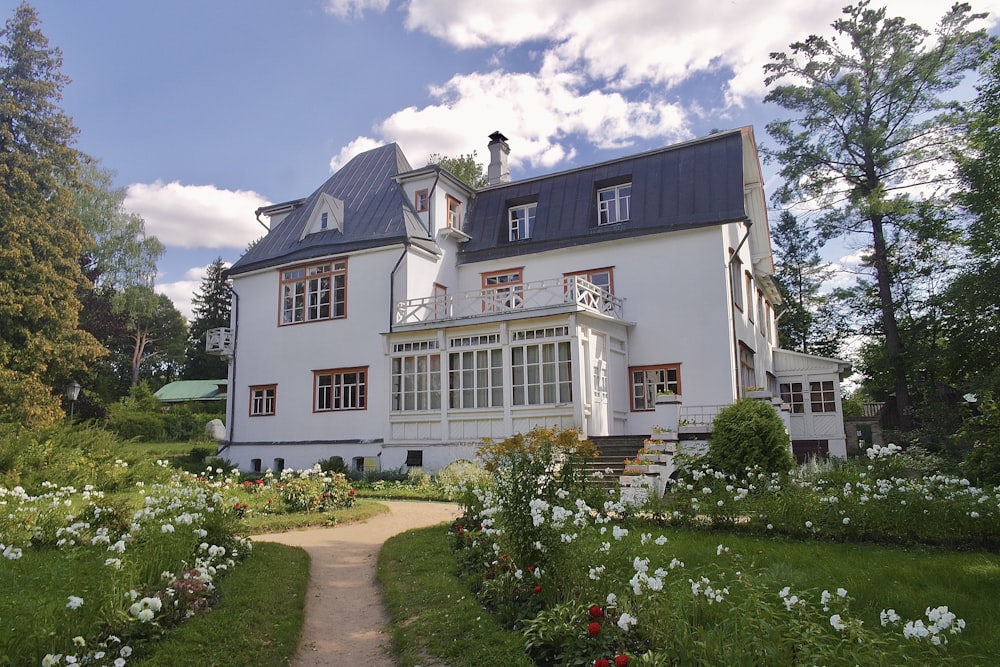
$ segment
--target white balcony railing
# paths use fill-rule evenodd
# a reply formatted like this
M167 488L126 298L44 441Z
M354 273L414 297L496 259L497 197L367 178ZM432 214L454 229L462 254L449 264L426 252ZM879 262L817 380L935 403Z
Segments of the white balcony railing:
M233 331L229 328L213 328L206 331L206 353L216 355L233 356L234 346Z
M397 302L395 321L397 325L404 325L455 319L481 317L499 314L569 306L623 320L623 299L616 296L580 277L572 276L520 284L507 285L466 292L413 299Z

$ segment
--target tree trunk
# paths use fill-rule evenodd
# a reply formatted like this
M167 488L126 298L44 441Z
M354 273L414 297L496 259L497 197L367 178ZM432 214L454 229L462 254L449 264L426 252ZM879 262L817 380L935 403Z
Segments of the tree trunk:
M891 290L891 279L888 261L888 255L884 232L882 214L874 213L871 218L874 246L873 262L876 273L877 284L888 363L893 370L896 401L896 415L900 429L906 431L914 428L912 405L908 389L905 366L903 362L903 347L898 328Z
M134 344L131 362L131 386L136 386L139 382L140 369L146 347L150 341L149 332L149 328L138 326L133 335Z

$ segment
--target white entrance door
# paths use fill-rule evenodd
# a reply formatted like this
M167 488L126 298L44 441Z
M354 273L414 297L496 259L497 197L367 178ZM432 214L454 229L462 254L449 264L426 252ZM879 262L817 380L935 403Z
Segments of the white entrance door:
M591 398L592 407L589 432L589 436L602 436L609 435L608 365L608 340L605 334L594 334L592 338L592 382L593 394Z

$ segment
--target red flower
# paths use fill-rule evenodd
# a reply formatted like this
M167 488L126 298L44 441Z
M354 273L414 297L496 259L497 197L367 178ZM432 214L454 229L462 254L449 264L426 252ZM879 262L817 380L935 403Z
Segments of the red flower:
M534 565L531 565L526 568L529 573L534 573L536 568Z
M597 605L592 605L589 610L590 616L594 618L600 618L604 616L604 613L601 607Z
M539 592L540 594L542 590L542 586L540 585L536 585L533 589L534 593L538 594Z
M602 657L597 659L594 663L594 667L611 667L609 662L606 658Z
M353 496L357 493L356 492L353 488L349 490L349 495Z
M615 659L614 663L616 667L626 667L629 663L629 659L628 655L624 654L619 654Z
M588 631L589 635L594 636L598 635L601 631L601 624L595 621L588 624Z

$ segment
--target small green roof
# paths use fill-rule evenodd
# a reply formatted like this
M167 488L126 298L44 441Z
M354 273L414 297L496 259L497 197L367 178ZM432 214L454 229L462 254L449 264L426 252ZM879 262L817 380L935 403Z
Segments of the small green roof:
M224 400L227 392L228 380L184 380L171 382L154 393L157 398L164 402L202 401L213 400Z

